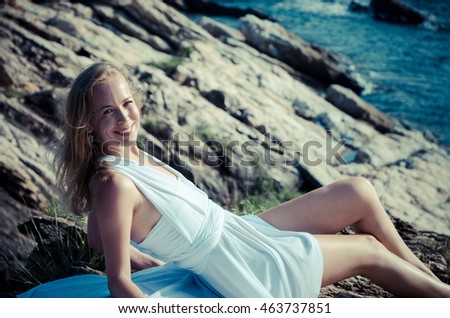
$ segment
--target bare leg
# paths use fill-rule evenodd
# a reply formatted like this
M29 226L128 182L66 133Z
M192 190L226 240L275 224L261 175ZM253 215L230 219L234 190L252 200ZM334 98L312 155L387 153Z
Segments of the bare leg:
M315 235L322 249L324 258L324 268L322 280L322 287L356 275L361 275L370 279L378 285L398 296L409 297L450 297L450 286L443 283L432 278L408 262L402 259L386 249L382 244L371 235L363 234L358 234L354 235Z
M320 188L268 210L259 215L262 218L276 227L284 230L305 231L314 234L335 234L351 224L357 233L366 233L372 235L385 246L388 250L410 263L437 280L439 279L414 255L401 238L383 207L373 186L365 179L361 177L351 177Z

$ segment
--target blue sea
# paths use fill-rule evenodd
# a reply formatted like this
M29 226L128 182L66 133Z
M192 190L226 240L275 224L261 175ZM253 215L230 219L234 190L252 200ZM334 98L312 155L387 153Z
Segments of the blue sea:
M402 25L376 21L369 14L352 12L347 8L352 0L299 0L235 1L215 0L214 2L225 5L243 8L255 8L269 15L288 30L308 41L319 45L350 61L354 66L358 77L364 82L365 89L361 96L373 105L391 116L399 119L416 129L429 130L441 144L450 147L450 0L439 1L435 0L404 0L404 2L424 13L430 18L423 25ZM234 27L238 26L237 19L222 17L212 17ZM357 3L368 5L370 0L361 0Z

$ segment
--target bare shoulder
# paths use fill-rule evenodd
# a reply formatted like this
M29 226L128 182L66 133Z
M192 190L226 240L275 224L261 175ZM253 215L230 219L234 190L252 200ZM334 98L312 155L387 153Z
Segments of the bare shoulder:
M100 177L94 177L92 185L96 196L100 196L103 194L120 194L124 192L127 193L132 192L137 189L135 185L132 180L128 177L122 174L118 173L112 173L108 175Z
M107 175L97 176L93 178L91 186L93 191L92 204L88 219L88 240L90 247L99 250L103 249L102 239L101 238L99 228L99 218L110 216L116 211L123 212L132 210L139 202L138 190L130 178L118 173L111 173ZM108 219L112 220L118 218L116 217Z
M132 180L128 177L122 174L118 173L112 173L104 177L95 177L92 182L93 194L93 203L94 207L99 204L103 205L106 203L112 204L115 201L123 201L124 200L130 204L136 203L136 202L140 197L139 191Z

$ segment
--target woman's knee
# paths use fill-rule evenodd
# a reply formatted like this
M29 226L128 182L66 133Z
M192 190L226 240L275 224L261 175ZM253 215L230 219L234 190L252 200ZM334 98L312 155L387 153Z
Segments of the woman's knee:
M372 184L369 180L364 177L358 176L353 176L355 177L350 177L346 179L345 179L350 189L352 189L355 193L356 194L362 197L372 196L374 194L375 190Z
M359 268L358 270L360 275L367 276L367 274L375 268L383 266L386 257L389 252L384 245L373 236L369 234L361 234L357 236L359 243L359 249L361 252Z
M375 255L373 256L377 256L380 252L384 252L385 248L383 244L372 235L370 234L360 234L356 235L360 241L361 247L366 250L370 253Z
M374 237L368 234L357 234L353 235L315 235L322 249L324 261L324 268L323 285L333 283L352 276L360 275L367 276L371 270L379 266L378 259L379 257L383 258L384 248L382 244Z
M361 204L366 205L371 205L379 203L379 198L377 193L371 182L367 179L363 177L358 176L356 177L350 177L345 179L344 183L346 187L346 191L350 193L354 200Z

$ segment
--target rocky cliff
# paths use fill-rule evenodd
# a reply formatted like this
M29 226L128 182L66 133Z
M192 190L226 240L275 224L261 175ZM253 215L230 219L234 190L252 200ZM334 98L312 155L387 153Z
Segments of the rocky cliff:
M407 125L385 115L359 97L362 87L348 66L331 52L300 39L273 22L250 15L240 18L240 30L230 28L206 17L197 23L164 2L143 0L87 2L83 1L1 1L0 13L0 174L2 182L0 189L0 280L4 295L14 295L14 278L38 245L36 236L24 229L23 224L47 214L56 197L52 163L54 142L61 132L56 114L63 103L71 82L80 70L92 62L105 61L126 65L139 81L145 107L142 122L141 146L182 172L225 208L233 208L243 198L261 188L261 180L273 180L274 191L297 190L307 191L347 176L364 176L374 184L384 205L408 243L448 283L448 252L450 229L450 165L448 149L436 144L430 134L408 129ZM358 278L323 290L323 296L333 297L345 291L368 296L390 296Z

